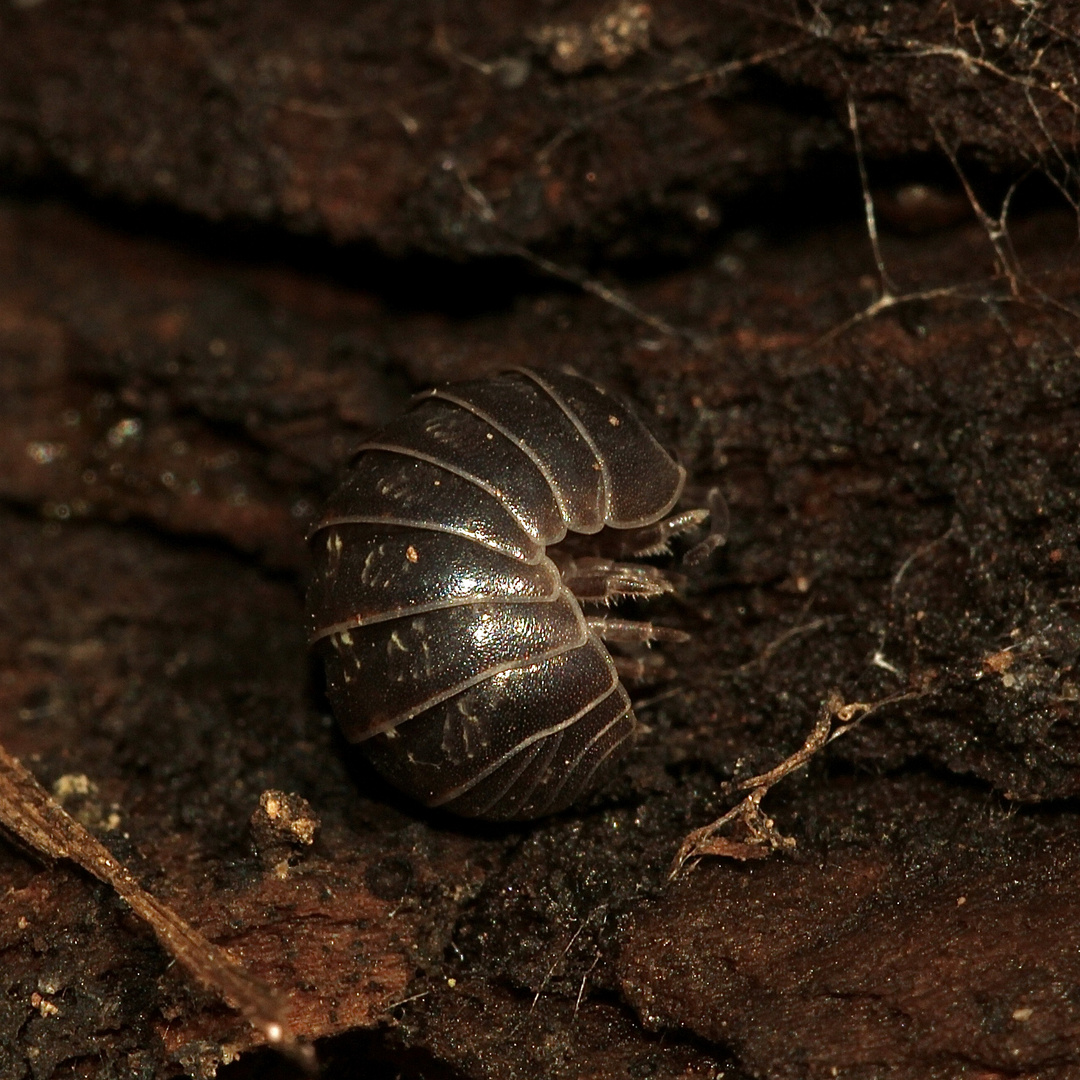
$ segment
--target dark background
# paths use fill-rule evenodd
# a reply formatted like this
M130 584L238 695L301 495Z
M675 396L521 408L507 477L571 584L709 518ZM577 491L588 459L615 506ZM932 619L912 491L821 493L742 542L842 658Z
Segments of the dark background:
M327 1076L510 1077L1074 1077L1080 1069L1080 673L1080 507L1077 214L1080 15L1071 3L632 2L99 2L2 0L0 19L0 731L4 744L157 895L289 997L293 1026L315 1040ZM689 502L717 484L732 508L729 545L654 614L694 636L664 651L676 678L633 690L646 731L617 781L577 811L529 827L489 828L424 813L383 787L335 732L303 635L304 532L356 443L431 381L566 362L638 402L690 470ZM298 1076L245 1022L185 975L123 904L86 874L2 842L0 855L0 1074L12 1077ZM849 702L908 697L879 711L767 797L766 810L798 847L762 862L706 861L669 884L666 872L683 836L732 805L720 784L768 768L799 746L832 692ZM315 846L280 873L254 850L248 820L270 787L306 797L323 825ZM859 146L881 236L877 266L860 185Z

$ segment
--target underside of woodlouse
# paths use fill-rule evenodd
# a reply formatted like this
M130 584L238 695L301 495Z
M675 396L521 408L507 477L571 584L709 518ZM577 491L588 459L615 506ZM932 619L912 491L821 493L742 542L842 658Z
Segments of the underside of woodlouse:
M593 555L575 558L556 547L569 533L594 534L605 528L621 530L631 556L664 550L670 537L702 525L710 511L692 510L666 518L681 495L686 474L625 404L576 374L516 369L493 378L436 389L420 397L410 411L361 446L348 479L331 499L311 538L316 564L308 599L313 644L325 659L328 695L346 738L364 743L368 757L390 782L427 805L488 819L528 819L564 809L595 782L627 745L636 725L620 675L640 676L649 669L644 659L613 657L602 644L684 639L680 631L583 611L582 604L605 604L622 597L650 598L673 590L676 577L655 567Z

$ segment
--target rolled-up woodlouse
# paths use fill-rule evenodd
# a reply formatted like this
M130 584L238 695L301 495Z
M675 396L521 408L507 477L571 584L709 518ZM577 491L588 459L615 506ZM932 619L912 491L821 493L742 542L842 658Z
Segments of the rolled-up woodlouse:
M499 376L428 391L406 413L360 447L354 465L311 535L316 565L308 597L313 643L325 659L328 697L347 739L364 743L368 758L392 784L430 806L443 806L460 815L497 819L528 819L566 808L626 746L636 722L614 658L600 641L683 640L687 635L647 623L585 615L580 604L671 592L673 577L656 568L595 557L554 561L552 548L570 531L635 530L632 550L640 554L663 549L668 537L703 523L709 511L693 510L663 521L682 493L686 473L624 404L581 376L516 368Z

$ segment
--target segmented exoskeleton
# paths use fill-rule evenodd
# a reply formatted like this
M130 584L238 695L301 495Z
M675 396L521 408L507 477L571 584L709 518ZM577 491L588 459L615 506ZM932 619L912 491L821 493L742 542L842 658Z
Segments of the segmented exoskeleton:
M498 376L428 391L406 413L360 447L356 462L311 535L316 565L308 599L313 642L325 660L329 698L347 739L363 742L372 762L393 784L430 806L444 806L459 814L497 819L526 819L563 809L585 790L626 745L636 727L630 701L619 677L619 664L601 642L685 639L682 632L583 612L581 602L605 602L620 596L648 597L672 590L673 577L653 567L598 558L554 560L549 549L571 532L590 534L606 527L638 531L636 551L661 549L667 537L702 523L709 511L694 510L663 521L681 495L686 474L628 407L590 381L564 372L515 369Z

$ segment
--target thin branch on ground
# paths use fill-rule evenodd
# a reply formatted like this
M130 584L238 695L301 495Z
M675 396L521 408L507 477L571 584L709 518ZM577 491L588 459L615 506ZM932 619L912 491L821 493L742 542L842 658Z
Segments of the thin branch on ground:
M692 859L691 869L705 856L734 858L740 860L766 858L772 851L795 848L797 841L780 833L773 820L761 811L760 805L766 794L781 780L804 766L829 743L848 732L869 716L888 705L925 696L930 690L924 689L889 696L877 702L845 704L835 693L823 704L813 729L801 748L768 772L722 786L721 793L749 792L736 806L710 824L692 831L684 838L670 869L669 880L674 879L686 863ZM735 839L717 835L731 823L741 824L746 839Z
M973 290L970 294L965 292L970 286L942 286L901 294L888 273L881 247L877 228L875 208L870 190L854 96L848 94L848 114L860 178L866 227L880 281L880 295L863 309L821 335L811 347L817 349L862 322L870 320L882 312L899 305L948 297L975 300L984 300L986 290Z
M789 642L797 638L814 632L823 627L831 625L834 620L824 617L818 617L807 623L788 628L771 641L757 654L749 660L738 666L720 670L716 673L721 676L744 674L759 668L764 668L778 651Z
M530 1015L535 1008L545 988L559 966L565 959L589 921L587 916L580 924L561 953L551 966L545 975L535 995L529 1010Z
M426 997L433 992L429 989L411 995L388 1005L382 1010L384 1014L389 1014L394 1010L407 1004Z
M603 956L601 952L598 948L595 953L593 962L583 975L575 1003L572 1019L576 1019L579 1010L583 999L587 983L589 977Z
M900 584L907 572L914 563L933 550L953 537L960 528L960 516L954 516L949 528L940 536L918 547L907 556L898 569L891 582L887 615L891 616L895 608L898 589ZM870 662L874 666L882 668L898 676L902 675L901 671L885 657L884 651L889 629L887 621L881 632L878 646Z
M538 166L543 167L548 163L553 152L568 139L588 129L601 120L661 94L671 93L703 83L720 80L788 54L799 48L807 48L804 42L794 42L783 46L761 51L751 56L730 61L707 69L674 79L652 83L621 99L593 110L578 119L567 124L537 152L535 160Z
M958 60L968 71L973 73L980 69L988 72L1003 80L1027 89L1036 90L1055 97L1069 109L1074 112L1080 112L1080 105L1066 94L1060 85L1042 84L1032 79L1012 74L984 57L977 56L958 46L948 46L910 40L903 43L905 51L895 55L913 58L940 57Z
M860 178L866 226L880 282L880 295L863 309L821 335L813 344L812 349L819 348L858 324L873 318L882 312L903 304L946 298L986 301L988 287L976 288L971 285L940 286L907 293L900 292L888 273L880 243L873 200L870 190L854 96L848 95L848 114ZM1017 295L1017 280L1011 273L1011 265L999 238L995 241L992 229L987 228L1003 271L1008 277L1013 296ZM954 159L950 157L981 220L990 221L967 184ZM1016 185L1009 191L1002 210L1002 222L1014 190Z
M286 1051L308 1067L314 1064L313 1048L299 1043L284 1018L286 1004L278 993L252 976L225 950L216 945L167 906L146 892L127 868L113 857L109 850L61 807L18 760L0 746L0 823L35 852L52 860L63 859L72 861L100 881L112 887L150 927L166 952L198 981L244 1015L262 1033L268 1043Z
M848 109L849 125L853 139L862 191L867 228L880 280L880 296L878 302L895 301L896 288L891 280L886 268L881 250L876 223L876 215L872 196L870 190L854 96L849 91L848 98Z
M473 183L459 163L448 158L446 165L453 170L465 194L483 222L499 230L501 237L499 248L506 254L516 256L550 275L575 285L663 335L686 341L697 347L703 347L708 341L707 336L686 328L677 328L659 316L644 310L622 293L607 286L578 269L564 266L537 254L505 234L497 215L486 195Z
M623 294L590 277L582 271L555 263L533 252L521 245L510 243L507 250L552 276L571 283L664 335L684 340L695 346L703 344L705 340L704 336L689 329L675 327L659 316L644 310Z
M1035 124L1035 129L1015 122L990 101L990 105L1003 127L1008 127L1016 137L1018 147L1025 141L1029 143L1033 163L1037 163L1041 172L1058 190L1074 210L1080 212L1080 201L1075 190L1078 178L1076 169L1066 158L1048 125L1043 110L1036 101L1036 92L1049 96L1066 107L1071 116L1074 136L1080 116L1080 103L1068 93L1068 86L1076 87L1078 82L1072 59L1073 50L1065 52L1062 58L1071 73L1068 77L1050 74L1041 82L1030 75L1040 67L1049 45L1043 44L1028 63L1028 75L1020 75L1010 72L987 58L984 47L972 23L962 25L973 32L980 50L975 54L960 46L946 46L910 40L903 42L904 51L896 55L912 58L946 57L959 60L970 73L984 72L1020 88ZM1028 9L1025 22L1033 21L1055 36L1069 49L1076 44L1076 39L1046 20L1035 18L1033 10ZM1040 146L1036 138L1036 130L1044 138L1045 148ZM1053 161L1059 164L1061 176L1054 175ZM1019 32L1013 42L1015 47L1023 35ZM934 130L940 143L940 134Z
M971 286L958 285L937 287L904 294L897 296L882 296L863 309L827 331L813 342L811 349L816 349L834 339L860 323L871 320L883 311L911 303L947 298L983 302L986 297L986 289L979 290Z
M984 228L998 261L1001 273L1008 279L1012 296L1020 296L1020 270L1015 266L1011 252L1007 247L1009 240L1006 220L1011 201L1018 185L1014 182L1010 187L1003 201L999 215L996 220L986 211L958 162L955 152L931 118L929 124L939 146L948 159L963 187L973 211Z
M1075 192L1070 190L1067 181L1071 180L1075 187L1077 180L1076 171L1067 160L1046 125L1045 119L1036 104L1032 93L1029 89L1024 91L1027 104L1040 130L1061 167L1063 179L1059 179L1047 163L1042 167L1042 173L1055 187L1075 212L1080 212L1080 203Z
M1058 309L1076 319L1080 313L1064 301L1045 294L1028 282L1013 248L1007 224L1011 201L1027 174L1010 185L996 218L988 212L959 164L958 152L932 117L927 120L936 142L951 164L992 247L1001 276L1007 284L1008 295L992 283L927 289L900 295L888 278L877 232L873 203L870 194L854 97L848 93L848 118L859 168L868 232L881 284L881 294L864 309L825 333L814 345L819 347L856 325L902 303L949 298L989 302L1006 299L1023 300L1025 293L1034 293L1033 299ZM1054 185L1074 210L1080 211L1080 198L1074 189L1080 173L1065 156L1048 123L1043 102L1051 108L1060 103L1070 112L1075 133L1080 113L1080 103L1070 92L1079 83L1068 54L1064 59L1072 77L1047 74L1041 79L1033 75L1041 67L1046 44L1038 51L1026 74L1015 74L988 57L974 20L953 27L958 40L963 30L973 36L973 50L960 44L946 45L912 39L902 41L896 56L911 59L943 58L959 62L971 74L987 75L1019 88L1035 123L1024 126L1013 124L990 100L989 104L1003 124L1012 127L1019 143L1028 142L1027 155L1035 167ZM1064 43L1071 44L1075 40L1055 25L1037 21Z

